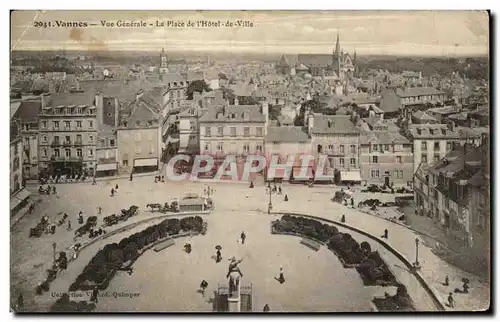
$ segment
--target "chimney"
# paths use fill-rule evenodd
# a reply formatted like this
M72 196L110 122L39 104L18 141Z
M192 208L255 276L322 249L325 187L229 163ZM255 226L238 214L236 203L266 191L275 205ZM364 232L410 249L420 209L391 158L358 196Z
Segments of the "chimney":
M314 114L312 113L311 112L308 116L308 131L309 135L311 135L313 127L314 127Z

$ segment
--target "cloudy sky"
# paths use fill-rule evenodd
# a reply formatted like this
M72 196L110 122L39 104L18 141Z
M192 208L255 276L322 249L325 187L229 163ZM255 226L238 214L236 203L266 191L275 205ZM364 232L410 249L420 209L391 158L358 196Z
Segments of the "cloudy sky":
M11 17L11 48L18 50L158 50L163 46L168 51L216 51L290 53L332 53L338 32L340 36L341 46L346 52L356 50L358 54L431 55L471 55L488 53L489 22L487 13L479 11L295 11L167 11L15 11ZM205 20L226 22L240 20L252 21L254 27L212 28L159 28L154 27L140 28L106 28L100 26L101 19L115 23L119 20L152 23L171 20L183 22ZM51 22L53 26L56 20L68 22L73 21L83 21L100 24L89 28L34 27L34 22Z

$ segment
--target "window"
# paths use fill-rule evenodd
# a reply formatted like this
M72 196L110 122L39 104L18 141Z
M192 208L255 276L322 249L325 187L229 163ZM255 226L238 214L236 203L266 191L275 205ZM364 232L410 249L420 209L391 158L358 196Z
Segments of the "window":
M417 129L417 134L420 135L422 134L421 129Z
M434 129L429 129L430 135L434 135Z
M378 156L372 156L372 163L378 163Z
M82 121L78 121L76 122L77 124L77 128L81 128L82 126Z
M29 145L29 138L24 138L24 145L27 146Z
M154 145L152 144L150 144L149 147L149 154L153 154L155 151Z
M59 144L59 136L54 136L54 143Z
M109 143L112 148L115 144L115 140L114 139L110 139L109 142Z
M148 130L147 135L148 141L152 141L153 139L153 133L149 131Z
M93 151L94 150L90 149L88 151L88 156L91 157L93 156Z
M55 108L55 114L62 114L62 109L61 108L57 108L56 110Z
M386 151L389 151L390 145L386 144L384 147L385 152Z
M69 149L65 149L65 153L66 157L71 157L71 150Z
M137 145L135 148L135 152L136 154L140 154L141 152L141 146Z
M65 111L66 114L69 115L71 114L71 109L69 108L68 107Z
M434 163L435 163L439 162L439 158L440 159L438 155L435 155L434 158Z
M122 165L124 166L128 166L128 160L122 160Z
M53 121L53 125L55 129L59 129L59 121Z
M397 163L402 163L402 157L400 156L396 156Z
M196 121L194 120L190 120L189 123L190 130L195 130L196 128Z
M248 127L244 127L244 136L250 136L250 128Z
M64 123L65 129L69 129L71 127L70 123L71 125L70 121L65 121Z
M355 154L356 153L356 149L355 145L350 145L350 152L351 154Z
M380 177L380 173L379 170L371 170L371 177L374 178L378 178Z
M345 153L344 149L344 145L340 145L340 154L344 154Z
M224 127L220 126L218 128L218 136L223 136L223 128Z
M89 142L93 143L93 135L89 135Z
M243 147L243 151L246 153L248 153L250 149L249 144L250 143L244 143Z
M236 135L236 127L231 127L230 130L230 135L233 137L237 136Z
M446 145L446 150L448 151L452 150L452 143L451 142L447 142Z
M256 151L258 152L262 152L262 145L256 145Z
M329 151L333 150L333 145L328 145L328 150L331 150Z
M373 151L378 151L378 145L373 145Z
M137 142L141 140L141 133L139 132L138 131L135 135L134 141L135 140Z
M42 142L46 143L48 141L48 137L44 135L43 137L42 135Z
M93 128L93 121L89 121L89 128Z
M442 135L446 135L446 130L445 129L441 129L441 131Z
M339 161L340 167L342 167L343 169L344 165L344 158L340 158Z
M422 142L422 150L427 150L427 142Z
M224 143L221 142L217 143L217 151L223 151L223 144Z
M427 163L427 155L422 155L421 159L422 161L422 163Z
M209 151L210 149L209 144L205 144L205 151Z
M135 124L137 125L135 126L140 126L140 122L138 119Z
M54 156L56 157L60 157L60 150L58 149L54 149Z
M211 128L209 127L205 127L205 135L206 137L210 137L211 135Z
M263 135L263 128L261 127L257 127L256 130L256 134L258 137L262 137Z
M68 143L71 141L71 137L69 136L65 136L65 142L69 142ZM77 137L78 139L78 134Z
M398 179L403 179L403 170L396 170L396 175Z
M351 166L355 166L356 164L356 159L355 158L351 158L350 160L350 164Z
M46 157L47 157L47 149L43 149L42 152L43 156Z
M79 144L83 143L82 142L82 135L78 134L76 137L76 142Z
M47 121L42 121L42 128L47 128Z
M82 149L77 149L76 152L77 157L82 157L83 153L82 155Z

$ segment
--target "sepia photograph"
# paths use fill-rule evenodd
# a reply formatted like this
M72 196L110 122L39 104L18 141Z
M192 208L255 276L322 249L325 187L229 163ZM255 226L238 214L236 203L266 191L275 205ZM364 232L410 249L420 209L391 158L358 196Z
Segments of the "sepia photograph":
M483 312L491 309L492 254L490 138L490 12L486 10L377 10L293 10L227 11L14 10L10 11L10 264L10 311L15 314L49 312L95 313L124 312L195 313L284 313Z

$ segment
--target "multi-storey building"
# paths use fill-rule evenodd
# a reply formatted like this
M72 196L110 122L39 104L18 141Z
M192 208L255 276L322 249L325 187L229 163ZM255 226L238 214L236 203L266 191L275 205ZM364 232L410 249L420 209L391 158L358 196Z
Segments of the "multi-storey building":
M26 178L38 178L38 172L38 116L41 110L41 101L39 100L34 100L22 101L19 107L13 116L12 120L16 122L21 139L23 143L23 147L22 151L23 155L23 176Z
M441 160L432 166L422 164L416 173L414 178L415 198L417 206L417 211L430 217L443 229L450 238L450 242L457 246L463 246L474 249L482 253L488 248L489 238L488 234L490 220L489 197L489 141L486 137L481 146L476 147L468 143L462 146L456 146Z
M117 151L118 173L144 172L159 170L158 169L162 148L160 117L160 109L141 99L141 95L137 95L136 100L123 108L123 113L120 124L116 129L117 137Z
M93 95L76 93L74 94L61 94L41 95L41 101L42 109L39 115L39 166L40 172L45 172L49 174L71 174L85 172L89 175L93 175L96 167L97 115Z
M168 118L170 113L179 109L181 101L187 98L186 95L186 91L188 86L188 82L184 76L179 73L170 73L162 75L162 81L166 87L163 93L162 104L163 111L162 112L163 119L166 121Z
M317 159L321 155L327 155L329 163L328 168L328 175L335 175L335 182L361 182L361 177L359 157L360 129L351 120L350 116L339 115L329 116L311 113L308 116L308 130L311 138L312 152Z
M368 184L387 185L387 186L398 185L411 185L413 178L413 155L411 142L406 138L397 132L379 131L371 131L369 132L363 132L360 137L360 158L361 176L364 182Z
M10 209L11 215L14 215L23 205L30 194L28 190L24 189L23 170L22 164L23 162L23 145L21 137L18 134L18 130L16 122L11 122L10 127L10 198Z
M477 134L461 131L449 125L443 124L412 124L408 126L407 135L413 144L413 167L414 173L422 162L430 165L434 164L443 158L448 152L452 150L453 146L459 144L463 144L469 140L480 139L480 134Z

